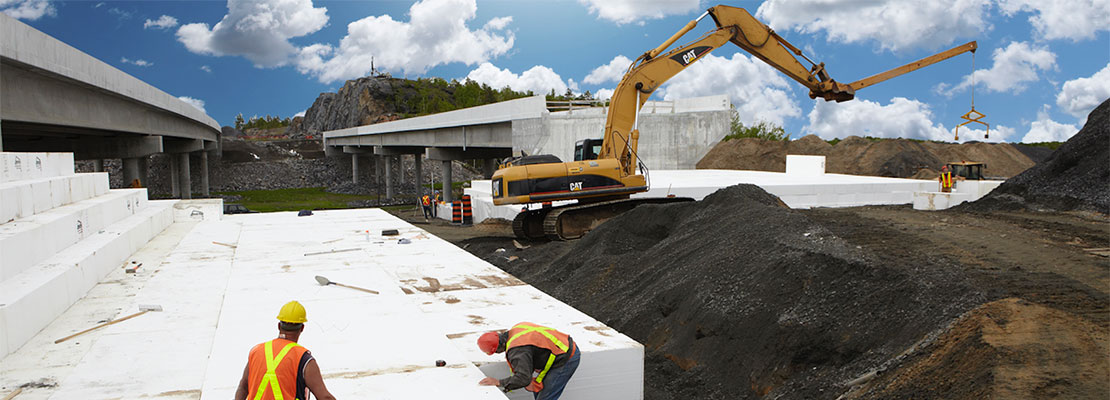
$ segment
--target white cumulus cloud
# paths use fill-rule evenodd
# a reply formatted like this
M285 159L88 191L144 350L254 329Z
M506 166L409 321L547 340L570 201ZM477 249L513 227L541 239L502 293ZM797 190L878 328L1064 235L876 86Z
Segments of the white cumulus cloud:
M1011 16L1019 12L1028 12L1033 14L1028 19L1039 37L1046 40L1061 39L1069 39L1075 41L1095 38L1097 32L1110 30L1110 2L1103 0L999 0L999 7L1005 15Z
M585 5L591 13L597 14L599 18L614 22L619 25L635 22L642 22L648 19L659 19L671 15L681 15L699 9L699 0L578 0L581 4Z
M0 12L4 13L13 18L34 21L46 16L56 16L56 10L49 0L0 0Z
M973 81L976 85L984 87L989 91L1020 93L1025 90L1028 83L1039 81L1039 71L1051 70L1056 68L1056 54L1050 51L1047 46L1035 46L1025 42L1011 42L1006 48L995 49L992 55L993 66L988 69L979 69L964 77L960 83L949 89L945 84L938 85L937 91L950 95L962 91L970 87Z
M587 84L599 84L607 82L618 82L628 70L633 61L623 55L618 55L612 59L609 63L598 67L594 69L584 78L583 82Z
M804 134L815 134L824 139L842 138L853 135L886 138L901 138L946 141L954 141L955 131L935 122L933 114L928 104L916 100L899 97L895 97L886 105L858 98L854 100L841 103L817 101L809 115L809 124L802 129ZM1002 142L1012 136L1014 129L1004 126L992 126L989 138L985 138L987 130L968 126L960 129L960 142L977 141Z
M1074 125L1060 123L1051 119L1047 112L1048 106L1046 105L1038 114L1038 119L1030 124L1030 129L1023 138L1021 142L1028 143L1051 142L1062 142L1067 140L1078 132L1079 128Z
M205 72L210 73L212 72L212 70L210 66L206 65L203 65L198 68Z
M286 64L298 50L287 40L313 33L324 27L328 20L325 7L315 8L310 0L228 0L228 14L219 22L210 28L207 23L193 23L182 25L177 32L177 38L192 53L211 55L237 55L245 57L259 67L274 67Z
M171 16L166 15L162 15L156 20L147 19L144 23L143 27L146 29L152 28L159 29L170 29L176 27L178 24L178 20Z
M508 69L501 69L487 62L470 72L466 78L476 82L486 84L493 88L498 89L508 86L516 91L531 91L536 94L548 94L553 89L557 95L563 94L569 89L577 93L578 85L572 80L564 81L561 76L546 66L537 65L519 74L515 74Z
M145 60L141 59L132 60L125 57L122 57L120 61L123 63L135 65L141 67L146 67L153 66L154 64Z
M206 113L205 106L205 102L202 100L190 97L184 96L179 96L178 99L196 108L202 112Z
M883 49L898 50L917 48L935 49L949 44L959 38L972 38L993 28L987 20L987 13L993 0L938 0L844 1L814 0L769 0L760 5L755 16L775 30L792 29L801 33L814 34L824 30L830 41L848 43L871 41L878 42Z
M1061 92L1057 95L1056 102L1059 107L1070 114L1084 120L1091 111L1100 104L1110 98L1110 62L1104 68L1089 77L1073 79L1065 82L1062 87Z
M314 44L301 49L297 58L297 69L303 73L313 75L323 83L363 76L370 72L371 58L378 69L422 73L435 66L455 62L471 65L482 63L511 49L514 41L514 35L505 29L511 21L510 17L493 18L480 29L472 30L465 24L476 17L477 5L475 0L423 0L412 5L409 11L410 20L406 22L395 20L389 15L367 17L348 24L347 34L336 47L329 44Z
M764 121L782 125L787 117L801 116L801 111L790 93L795 84L786 80L779 72L760 60L742 53L734 53L731 58L720 57L711 54L707 55L670 80L658 91L663 99L667 100L724 94L728 95L733 105L737 108L741 121L748 124Z

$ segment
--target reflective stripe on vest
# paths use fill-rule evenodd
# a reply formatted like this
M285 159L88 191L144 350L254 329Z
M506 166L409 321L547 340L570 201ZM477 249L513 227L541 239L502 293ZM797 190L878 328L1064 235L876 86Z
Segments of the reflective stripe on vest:
M557 332L566 337L566 335L551 328L528 323L519 323L513 327L510 331L518 329L521 331L510 336L506 343L506 349L512 348L513 342L520 337L529 333L537 333L548 339L555 348L543 347L551 352L543 368L526 389L533 392L538 392L542 390L543 386L543 381L546 375L550 370L555 361L558 354L563 354L570 350L568 345L551 333L551 331ZM510 370L513 368L510 363Z
M952 187L952 176L951 172L944 172L942 173L941 174L941 183L942 187Z
M431 200L429 196L428 195L424 195L422 198L422 203L424 206L428 206L431 205Z
M273 354L272 340L264 344L265 358L267 366L267 371L263 377L254 400L261 400L267 388L267 383L273 394L275 400L284 400L276 372L278 366L290 350L298 345L296 342L287 343L275 358Z

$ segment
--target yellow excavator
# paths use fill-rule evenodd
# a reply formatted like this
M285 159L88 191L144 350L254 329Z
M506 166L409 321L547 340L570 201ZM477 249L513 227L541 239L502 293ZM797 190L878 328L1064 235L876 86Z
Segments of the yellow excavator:
M810 89L809 97L841 102L853 99L855 91L966 52L974 52L978 46L974 41L885 72L848 84L840 83L830 77L823 63L816 64L767 26L754 18L744 9L717 5L689 23L660 45L637 58L617 86L611 98L603 138L595 159L580 156L571 162L563 162L553 155L528 155L507 159L492 176L492 197L495 205L525 204L572 200L578 202L555 207L523 210L512 222L516 236L525 239L569 240L578 238L610 218L641 204L692 200L681 198L629 198L633 194L649 190L647 167L637 157L639 110L655 90L668 80L713 50L731 42ZM712 17L718 28L692 42L669 51L663 52L707 16ZM809 63L808 69L797 57Z

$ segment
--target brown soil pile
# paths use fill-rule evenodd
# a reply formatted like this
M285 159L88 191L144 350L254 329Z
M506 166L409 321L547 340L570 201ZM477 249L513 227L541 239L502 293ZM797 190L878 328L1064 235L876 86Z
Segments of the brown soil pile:
M1099 212L1110 215L1110 100L1106 100L1090 113L1087 122L1081 130L1059 148L1044 162L1007 181L985 197L973 203L960 206L966 209L979 211L1001 209L1043 209L1063 211L1078 210Z
M512 260L494 249L504 242L485 237L464 242L467 249L645 345L645 399L834 398L848 389L843 384L881 365L984 300L956 266L928 259L914 265L889 265L856 246L847 243L801 213L781 206L779 200L754 185L740 185L720 190L698 202L640 206L609 221L579 241L537 245L512 253Z
M948 162L977 161L986 163L984 174L991 177L1007 178L1019 174L1036 163L1019 148L1006 143L996 144L975 142L960 144L925 142L897 139L869 140L854 136L843 139L834 146L812 134L797 140L786 142L748 138L719 142L696 166L700 169L733 169L784 172L786 155L826 155L826 171L830 173L910 178L932 179L939 175L938 168Z
M1105 362L1110 349L1106 330L1074 314L1013 298L989 302L969 312L953 323L949 330L928 346L906 360L899 369L880 375L843 398L849 399L930 398L962 399L1065 398L1105 398L1108 390L1106 380L1110 373L1110 363Z

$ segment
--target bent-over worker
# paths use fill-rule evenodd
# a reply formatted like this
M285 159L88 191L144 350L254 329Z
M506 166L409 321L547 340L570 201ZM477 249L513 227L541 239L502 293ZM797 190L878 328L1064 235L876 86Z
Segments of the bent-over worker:
M309 398L309 391L320 400L332 400L336 398L326 389L318 364L309 351L296 343L304 328L304 324L307 320L305 308L298 301L290 301L281 308L277 316L279 333L277 338L254 346L249 353L247 363L235 395L235 400L277 400L294 399L303 400Z
M527 322L521 322L504 332L487 332L478 338L478 347L488 355L504 352L513 375L503 379L487 377L481 380L478 384L488 386L498 386L505 392L522 387L533 393L534 398L538 400L557 400L580 363L580 352L570 336L554 329ZM533 372L537 374L533 379Z

